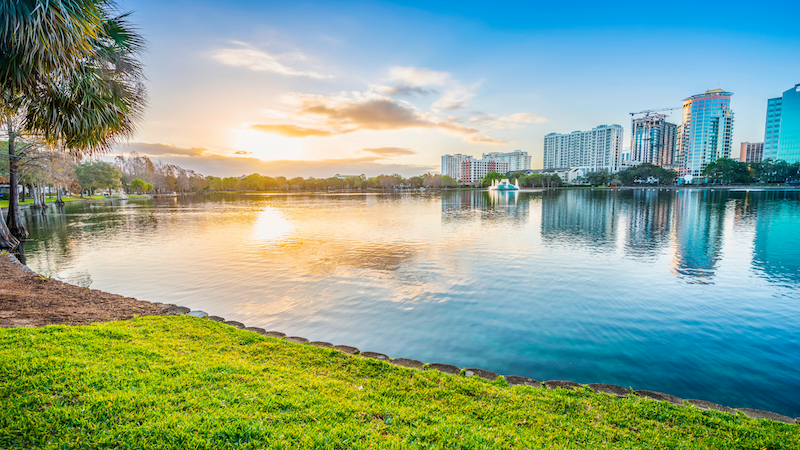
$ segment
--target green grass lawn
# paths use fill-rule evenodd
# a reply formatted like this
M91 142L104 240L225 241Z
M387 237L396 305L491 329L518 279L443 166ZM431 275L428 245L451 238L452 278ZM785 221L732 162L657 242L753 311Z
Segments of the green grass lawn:
M91 196L85 195L83 198L79 197L63 196L62 199L65 202L71 202L87 200L110 199L117 198L117 194L111 197L106 197L102 195L97 195ZM148 197L148 195L144 194L131 194L127 196L130 198L137 198ZM23 202L20 202L20 205L29 205L33 204L33 199L29 197ZM8 208L9 200L0 200L0 208ZM57 196L47 197L48 204L53 203L57 200Z
M388 363L266 337L215 322L183 316L145 318L87 326L0 329L0 448L39 448L280 449L313 448L336 449L387 448L512 449L539 448L800 449L800 427L766 420L758 420L638 398L620 399L588 390L572 391L506 385L502 378L494 382L397 367Z

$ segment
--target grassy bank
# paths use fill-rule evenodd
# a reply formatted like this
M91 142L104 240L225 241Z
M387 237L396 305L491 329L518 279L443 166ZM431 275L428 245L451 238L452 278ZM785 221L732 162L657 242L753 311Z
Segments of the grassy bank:
M549 390L524 386L508 387L501 378L495 382L408 369L331 350L290 343L206 320L184 316L152 317L86 326L0 329L0 448L312 448L705 448L800 449L799 426L677 406L664 402L635 398L621 399L589 391Z
M75 197L65 196L61 197L64 202L71 202L93 200L114 199L118 196L106 197L102 195L92 195L94 196ZM29 197L23 202L18 203L23 206L30 206L34 202L32 198ZM8 208L9 202L8 200L0 200L0 208ZM135 198L148 197L148 195L138 194L132 194L127 196L130 198ZM47 197L47 203L50 204L55 203L58 197L55 196L51 197Z

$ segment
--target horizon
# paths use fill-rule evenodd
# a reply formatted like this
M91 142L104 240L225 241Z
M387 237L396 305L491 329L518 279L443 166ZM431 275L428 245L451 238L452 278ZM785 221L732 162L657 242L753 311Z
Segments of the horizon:
M503 3L486 9L477 3L427 5L419 2L295 2L288 4L264 4L256 2L158 2L145 0L120 2L120 11L133 11L132 19L149 42L143 59L148 77L149 107L137 135L106 157L134 152L207 175L226 177L257 173L266 176L330 177L337 173L415 175L440 172L440 155L462 153L478 157L485 152L524 150L532 157L532 169L542 168L543 136L615 124L624 127L625 147L630 147L630 112L677 106L687 97L720 87L733 93L732 108L735 115L732 158L741 142L763 142L767 99L775 97L800 82L800 60L786 57L800 44L800 30L770 25L773 11L800 7L772 1L754 11L748 3L727 4L725 10L682 2L665 9L625 1L610 7L591 3L564 6ZM680 124L680 113L673 112L668 121ZM691 6L691 21L681 14ZM641 14L648 7L654 14Z

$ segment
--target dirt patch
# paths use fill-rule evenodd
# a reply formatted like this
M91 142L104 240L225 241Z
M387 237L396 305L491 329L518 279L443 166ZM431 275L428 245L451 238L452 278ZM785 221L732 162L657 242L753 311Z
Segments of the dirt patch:
M125 320L137 315L164 315L165 311L154 304L96 290L92 290L45 278L25 270L23 266L10 259L9 255L1 255L0 260L0 327L35 327L55 324L80 325L106 321Z

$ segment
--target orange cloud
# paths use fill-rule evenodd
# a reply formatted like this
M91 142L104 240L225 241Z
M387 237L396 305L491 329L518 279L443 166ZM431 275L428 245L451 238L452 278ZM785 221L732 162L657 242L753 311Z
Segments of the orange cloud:
M330 136L334 134L333 132L320 129L308 128L298 126L289 124L277 124L275 125L261 124L250 125L249 128L258 131L282 135L283 136L293 138L315 136Z
M412 155L418 153L409 148L387 147L381 147L379 148L363 148L362 151L374 154L379 156L390 157L397 156Z

